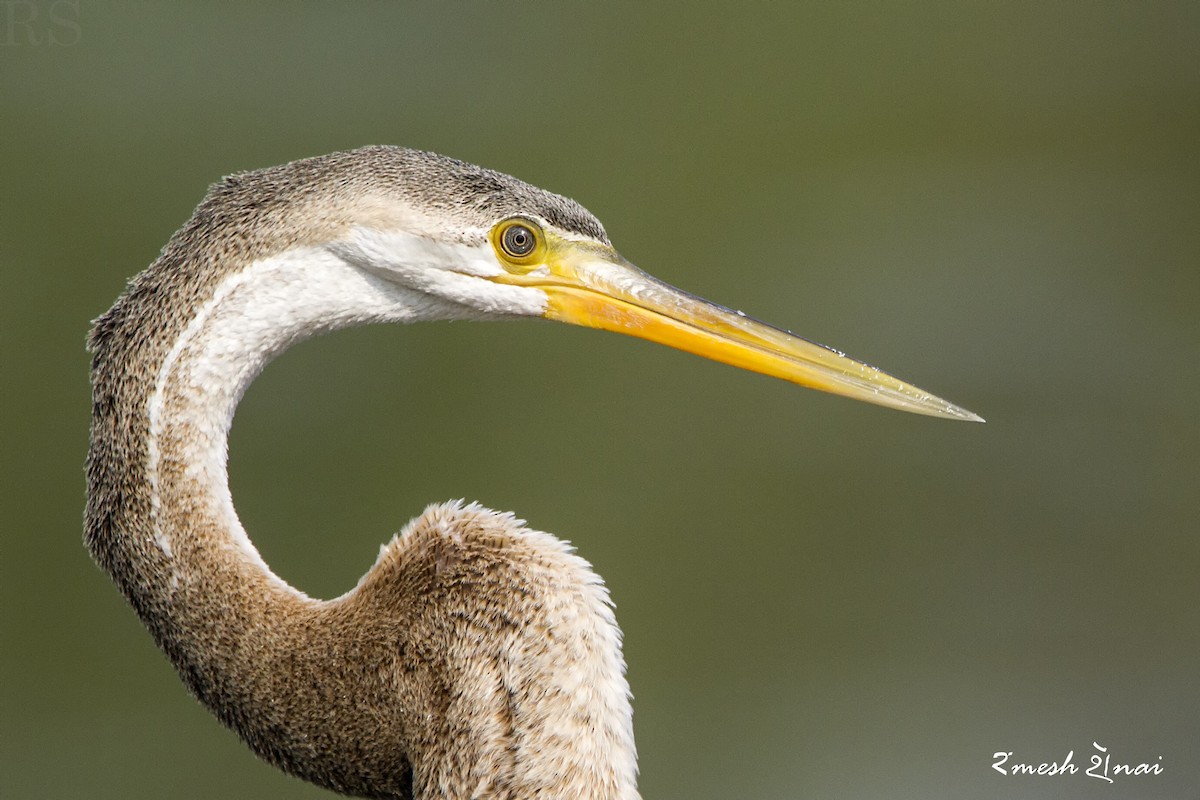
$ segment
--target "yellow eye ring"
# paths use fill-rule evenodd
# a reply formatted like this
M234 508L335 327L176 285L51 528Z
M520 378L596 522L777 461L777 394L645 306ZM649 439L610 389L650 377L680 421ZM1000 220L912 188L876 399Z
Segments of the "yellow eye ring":
M516 272L527 272L543 261L546 247L545 240L541 227L531 220L523 217L513 217L502 221L493 227L490 238L500 260L505 267Z

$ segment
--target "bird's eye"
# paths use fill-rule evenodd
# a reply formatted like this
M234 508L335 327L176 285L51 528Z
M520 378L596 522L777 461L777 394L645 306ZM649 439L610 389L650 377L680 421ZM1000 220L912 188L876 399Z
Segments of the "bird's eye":
M536 234L529 227L521 223L514 223L505 228L501 237L501 244L505 253L514 258L521 259L533 252L537 244Z
M500 221L490 230L489 238L501 265L508 271L515 274L525 274L535 269L545 261L548 243L539 224L533 220L525 217L516 216Z

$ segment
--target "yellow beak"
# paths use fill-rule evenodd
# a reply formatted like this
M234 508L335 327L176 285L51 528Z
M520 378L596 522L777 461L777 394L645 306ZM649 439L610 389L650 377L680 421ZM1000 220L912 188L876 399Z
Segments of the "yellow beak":
M787 380L800 385L888 407L936 417L983 422L980 416L845 355L679 290L644 273L611 250L575 241L554 239L541 268L495 278L501 282L540 288L548 296L547 318L578 325L618 332L663 344L733 366Z

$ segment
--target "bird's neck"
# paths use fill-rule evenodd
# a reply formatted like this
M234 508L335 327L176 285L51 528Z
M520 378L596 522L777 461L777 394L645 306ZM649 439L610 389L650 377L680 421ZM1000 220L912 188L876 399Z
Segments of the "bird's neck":
M93 417L88 469L87 543L97 561L108 570L195 695L261 755L285 769L327 786L371 794L353 777L363 764L342 764L340 753L362 749L355 737L373 735L357 717L362 705L385 704L389 690L383 681L362 686L362 697L327 696L329 675L341 643L363 629L347 616L344 603L311 600L271 572L252 544L234 510L227 479L227 439L234 411L246 387L270 359L294 342L313 334L371 320L401 321L412 317L416 304L402 290L351 267L323 249L310 246L251 261L241 269L211 270L204 263L159 261L139 277L93 331ZM378 796L402 796L410 779L404 760L382 757L371 766L376 784L391 787Z
M355 591L332 602L309 599L271 572L252 544L233 509L225 460L228 432L237 403L251 380L284 348L314 333L373 321L410 321L446 314L427 299L352 267L322 248L299 248L217 274L194 263L157 263L136 281L93 331L93 417L88 469L87 543L97 561L109 571L194 693L260 755L294 774L336 790L364 796L405 798L423 780L450 780L441 765L458 757L435 746L454 736L470 751L476 739L495 736L495 716L507 713L484 704L454 731L428 729L428 720L445 719L446 704L462 689L448 684L440 655L411 632L429 598L405 606L393 592L432 592L429 582L409 575L421 563L409 556L380 561ZM576 772L564 794L514 792L492 796L636 797L633 747L619 651L619 634L612 633L603 718L593 719L574 697L553 706L553 719L539 719L543 706L530 699L519 729L500 733L520 740L527 762L509 765L514 775L531 772L545 778L546 765L567 764ZM589 720L581 735L603 735L603 743L567 741L555 731L564 721ZM602 599L582 613L607 631ZM512 705L501 687L486 697ZM479 788L445 784L466 797ZM571 748L585 754L582 760L558 757ZM604 775L606 783L588 788L586 777ZM500 753L514 753L514 745L496 742ZM472 670L462 666L454 673L474 680ZM585 629L581 642L596 639Z

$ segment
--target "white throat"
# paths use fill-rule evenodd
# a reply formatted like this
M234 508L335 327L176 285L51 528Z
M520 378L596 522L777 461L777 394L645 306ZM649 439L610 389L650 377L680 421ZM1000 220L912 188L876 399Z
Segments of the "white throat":
M371 274L324 247L305 247L261 259L225 279L189 323L164 360L149 400L150 429L148 467L155 515L155 541L168 558L177 544L171 540L170 528L157 521L162 436L178 436L177 460L186 467L188 477L202 484L205 490L195 496L212 498L220 507L205 509L224 523L234 540L259 567L270 573L237 517L228 488L226 441L236 407L249 384L273 358L300 340L316 334L361 324L486 316L460 305Z

